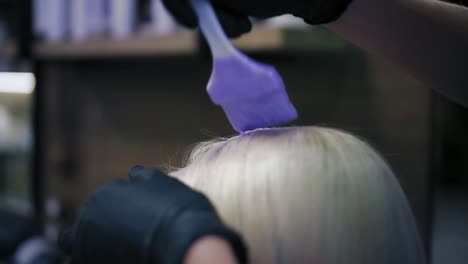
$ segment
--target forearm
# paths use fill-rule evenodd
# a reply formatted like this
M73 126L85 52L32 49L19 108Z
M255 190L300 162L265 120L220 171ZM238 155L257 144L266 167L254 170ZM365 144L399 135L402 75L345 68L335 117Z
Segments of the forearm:
M422 81L427 83L441 93L464 106L468 106L468 74L466 74L468 67L468 8L433 0L354 0L339 20L326 26L333 31L369 52L384 57L390 61Z
M220 238L210 236L201 239L194 244L190 249L184 261L185 264L209 264L213 263L222 264L236 264L237 262L231 249L228 243Z

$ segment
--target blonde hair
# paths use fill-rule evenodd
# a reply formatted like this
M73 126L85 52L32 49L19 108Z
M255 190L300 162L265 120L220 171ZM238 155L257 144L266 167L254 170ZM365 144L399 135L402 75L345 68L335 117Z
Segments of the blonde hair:
M349 134L338 130L318 127L292 127L284 128L255 130L230 139L201 145L194 150L186 167L172 174L190 186L206 194L214 204L223 220L242 234L248 245L251 263L313 263L328 264L355 263L363 264L384 263L415 264L424 263L424 256L416 225L406 199L397 181L388 165L368 144Z

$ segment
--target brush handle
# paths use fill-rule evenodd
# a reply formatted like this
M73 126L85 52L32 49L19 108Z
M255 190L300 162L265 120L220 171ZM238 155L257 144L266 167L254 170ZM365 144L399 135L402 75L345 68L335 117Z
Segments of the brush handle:
M214 59L219 58L234 56L238 55L238 50L234 47L224 32L212 7L208 0L190 0L192 6L194 10L198 17L200 27L209 45Z

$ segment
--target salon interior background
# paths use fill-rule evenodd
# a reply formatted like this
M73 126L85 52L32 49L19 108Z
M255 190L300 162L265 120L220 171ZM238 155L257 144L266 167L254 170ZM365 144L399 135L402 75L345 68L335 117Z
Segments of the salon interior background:
M50 240L55 240L59 228L71 222L77 209L97 186L115 177L125 178L127 169L136 164L161 167L180 166L191 144L214 137L235 134L221 110L211 103L204 89L211 69L209 53L203 40L197 32L187 31L176 24L158 0L79 1L71 0L0 0L0 259L6 261L24 241L38 235ZM409 76L378 58L374 58L322 28L306 26L300 21L288 16L265 21L256 20L254 32L235 41L236 45L253 57L275 65L284 78L293 103L297 106L300 116L295 125L324 125L349 130L367 139L390 161L408 196L433 263L468 263L468 202L468 110L452 104Z

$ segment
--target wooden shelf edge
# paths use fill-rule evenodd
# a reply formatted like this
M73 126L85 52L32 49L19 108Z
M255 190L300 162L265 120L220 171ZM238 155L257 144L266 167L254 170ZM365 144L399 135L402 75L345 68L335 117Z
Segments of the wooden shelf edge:
M174 55L187 55L196 53L198 49L198 37L196 32L183 32L175 35L163 36L137 36L126 39L119 40L111 39L103 39L89 40L78 43L64 42L66 43L44 43L35 45L34 50L38 58L71 57L108 57L131 56ZM234 45L240 49L247 52L256 51L306 51L339 50L346 46L345 43L321 29L314 29L310 30L301 28L294 29L288 29L265 26L255 26L251 33L245 35L240 38L233 41Z
M35 54L39 57L90 57L123 56L156 55L165 55L190 54L197 50L197 38L195 33L189 32L184 32L176 35L164 36L137 36L126 39L119 40L113 39L98 39L72 43L73 42L57 43L44 43L36 44L34 48Z
M235 46L242 50L249 51L279 50L283 48L285 43L284 35L284 29L279 28L265 27L260 26L258 27L254 27L251 33L245 35L233 41Z
M7 41L9 42L4 43L1 45L0 46L0 56L5 57L12 57L16 55L17 51L16 44L13 42Z
M39 43L34 46L34 52L39 57L93 57L126 56L151 55L181 55L193 53L197 51L197 34L194 32L185 32L180 34L170 36L154 37L132 37L128 39L117 40L113 39L98 39L75 43L71 42L57 43ZM254 28L254 31L232 42L239 48L246 51L269 50L277 50L281 49L284 43L284 34L282 29L274 28Z

